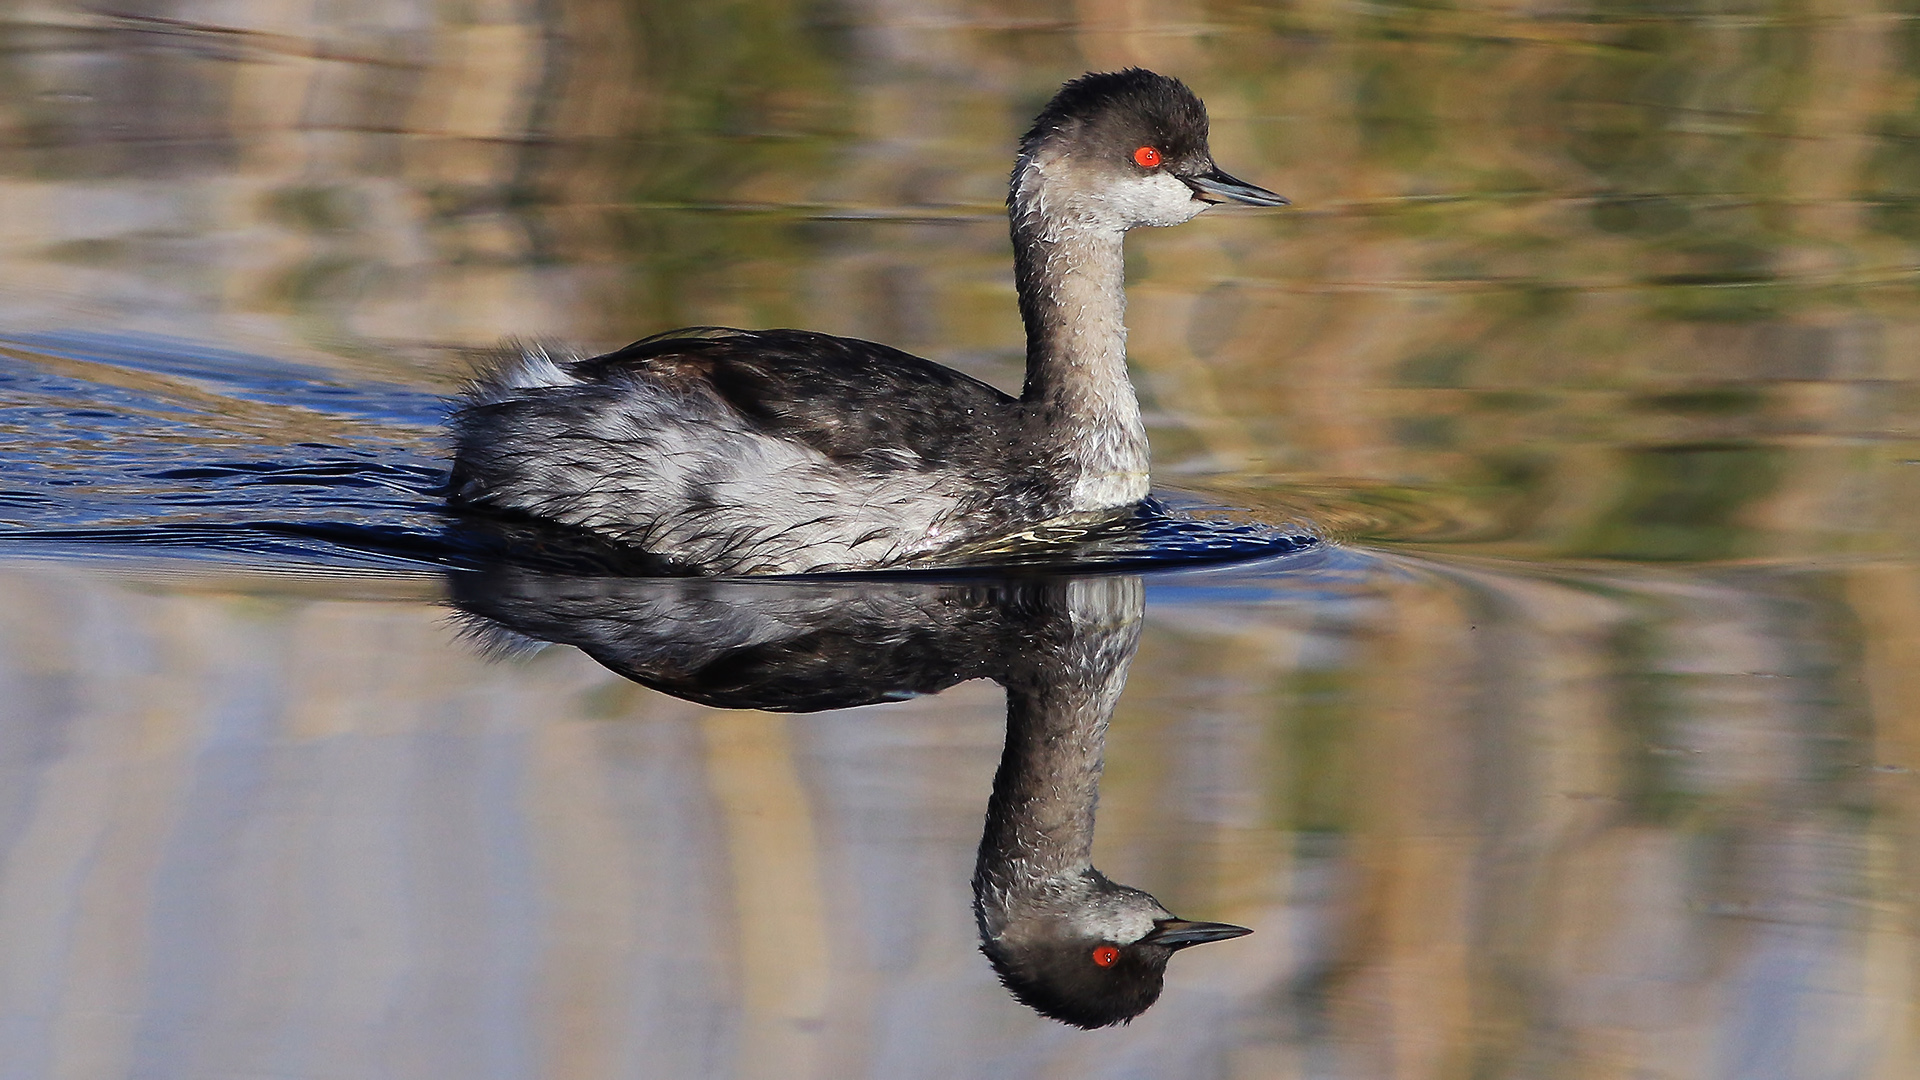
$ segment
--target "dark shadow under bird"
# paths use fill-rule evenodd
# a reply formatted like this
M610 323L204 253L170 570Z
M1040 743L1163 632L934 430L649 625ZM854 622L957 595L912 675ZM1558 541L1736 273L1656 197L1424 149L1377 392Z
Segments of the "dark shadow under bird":
M689 329L652 337L606 355L582 359L531 349L479 377L451 417L456 452L449 499L457 507L558 523L646 552L670 573L776 575L936 563L948 554L1037 526L1102 522L1139 503L1148 493L1148 447L1139 408L1126 368L1123 237L1133 227L1179 225L1225 199L1269 207L1287 200L1221 172L1210 155L1206 109L1178 80L1134 69L1079 78L1061 88L1021 141L1008 200L1020 309L1027 336L1027 378L1019 398L958 372L881 344L799 330Z

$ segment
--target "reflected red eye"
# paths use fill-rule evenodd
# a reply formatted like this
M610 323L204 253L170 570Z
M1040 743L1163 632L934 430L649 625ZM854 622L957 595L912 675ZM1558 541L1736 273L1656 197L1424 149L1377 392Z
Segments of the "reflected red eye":
M1120 950L1112 945L1102 945L1095 948L1091 954L1093 962L1097 965L1103 967L1109 967L1115 964L1120 957Z
M1134 151L1133 160L1143 168L1153 168L1162 163L1162 156L1158 150L1151 146L1141 146Z

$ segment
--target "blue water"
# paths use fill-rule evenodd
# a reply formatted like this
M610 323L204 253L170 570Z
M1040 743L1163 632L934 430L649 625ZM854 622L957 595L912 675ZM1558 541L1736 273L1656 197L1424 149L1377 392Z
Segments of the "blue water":
M0 463L0 545L15 555L199 558L260 564L391 570L470 568L503 560L591 569L608 556L527 526L507 526L447 513L440 494L448 474L440 427L450 403L439 394L401 385L346 381L336 372L174 339L72 332L0 335L0 429L9 448ZM1132 520L1084 534L1024 538L954 569L1142 569L1289 556L1319 543L1309 528L1257 522L1173 493L1148 501Z

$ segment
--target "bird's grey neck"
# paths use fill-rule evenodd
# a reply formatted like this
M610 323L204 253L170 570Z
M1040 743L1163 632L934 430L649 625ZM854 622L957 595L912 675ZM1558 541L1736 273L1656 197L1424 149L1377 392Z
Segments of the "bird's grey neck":
M1102 881L1092 866L1091 854L1105 735L1138 640L1143 591L1137 578L1101 578L1073 582L1064 588L1065 608L1049 618L1032 656L1015 662L1007 674L1008 718L1006 742L990 799L974 880L977 912L990 934L1009 917L1040 907L1064 906Z
M1135 393L1127 374L1126 349L1123 230L1103 221L1077 200L1068 165L1042 152L1022 157L1009 202L1020 305L1027 338L1027 375L1021 401L1044 417L1046 436L1056 449L1080 467L1071 509L1086 510L1130 504L1147 492L1147 443Z

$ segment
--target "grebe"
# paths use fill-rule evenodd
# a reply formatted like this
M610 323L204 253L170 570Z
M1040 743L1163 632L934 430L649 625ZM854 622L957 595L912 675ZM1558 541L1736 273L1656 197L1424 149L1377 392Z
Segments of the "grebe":
M477 379L450 420L457 450L449 490L452 503L559 523L647 552L676 572L722 575L797 574L901 565L1045 523L1102 520L1148 495L1147 440L1125 361L1123 237L1133 227L1183 224L1222 199L1275 207L1286 199L1221 172L1210 156L1205 106L1182 82L1143 69L1085 75L1062 86L1021 141L1008 199L1020 309L1027 336L1027 380L1018 399L959 372L880 344L804 331L701 328L654 336L600 357L556 357L534 348Z

